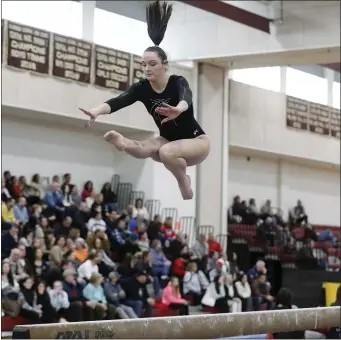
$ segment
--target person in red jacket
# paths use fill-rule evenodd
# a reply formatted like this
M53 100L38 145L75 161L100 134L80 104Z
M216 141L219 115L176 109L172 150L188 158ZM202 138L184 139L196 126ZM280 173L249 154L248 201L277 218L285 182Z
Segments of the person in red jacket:
M173 221L171 217L167 217L162 227L162 233L165 239L171 240L175 239L176 235L175 231L173 229Z
M215 252L222 253L223 251L222 247L218 241L216 241L215 236L212 234L210 234L207 241L209 246L209 253Z
M173 276L171 280L163 291L162 296L162 303L167 306L171 309L179 311L179 315L189 315L189 312L188 305L187 301L182 298L179 287L179 282L178 278L174 277Z

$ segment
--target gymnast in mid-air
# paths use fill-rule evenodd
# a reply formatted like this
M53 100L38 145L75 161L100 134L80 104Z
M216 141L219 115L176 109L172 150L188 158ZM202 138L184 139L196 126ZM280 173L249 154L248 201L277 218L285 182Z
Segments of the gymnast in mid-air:
M186 174L187 167L198 165L206 159L210 151L210 140L194 117L192 98L192 92L186 79L181 76L167 74L168 64L167 55L159 46L165 34L168 23L172 13L172 5L158 0L149 4L146 9L146 18L149 36L155 45L147 48L143 54L142 61L142 67L145 74L145 78L134 84L125 92L90 110L79 109L90 118L88 122L89 126L98 116L113 113L138 101L142 102L154 120L160 131L160 136L149 138L143 141L136 141L126 138L114 130L106 133L104 137L106 141L114 145L117 150L122 151L136 158L146 158L150 157L154 160L162 163L175 177L184 200L193 199L193 194L190 177Z

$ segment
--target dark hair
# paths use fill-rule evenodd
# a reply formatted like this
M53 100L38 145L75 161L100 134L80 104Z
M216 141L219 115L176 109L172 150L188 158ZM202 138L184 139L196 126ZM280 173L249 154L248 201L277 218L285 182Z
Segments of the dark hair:
M32 178L31 182L36 183L38 184L39 182L39 177L40 177L38 173L37 173L33 175Z
M291 291L289 289L285 288L281 288L276 297L276 305L282 305L283 307L291 309L292 307L292 300L293 296Z
M149 3L146 8L146 19L148 31L148 35L155 45L146 49L146 51L153 52L157 53L163 63L167 61L167 56L165 52L159 46L163 39L167 28L168 23L172 13L173 7L165 1L156 0L156 1Z

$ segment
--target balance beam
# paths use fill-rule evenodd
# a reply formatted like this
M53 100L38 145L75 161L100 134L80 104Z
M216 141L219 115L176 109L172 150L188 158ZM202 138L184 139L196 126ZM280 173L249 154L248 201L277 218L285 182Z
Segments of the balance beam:
M335 327L340 325L340 307L323 307L316 308L281 310L227 314L214 314L170 317L104 321L31 325L16 326L13 331L13 339L195 339L212 339L245 335L253 335L267 333L320 329Z

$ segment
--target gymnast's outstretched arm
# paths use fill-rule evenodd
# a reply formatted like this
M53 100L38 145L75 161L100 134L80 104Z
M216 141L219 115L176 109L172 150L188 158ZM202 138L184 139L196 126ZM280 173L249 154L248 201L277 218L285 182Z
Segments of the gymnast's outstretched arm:
M96 114L96 116L100 115L109 114L131 105L140 99L138 95L139 91L139 83L137 83L130 86L129 89L118 96L114 98L109 99L109 100L97 107L91 110L92 112Z

